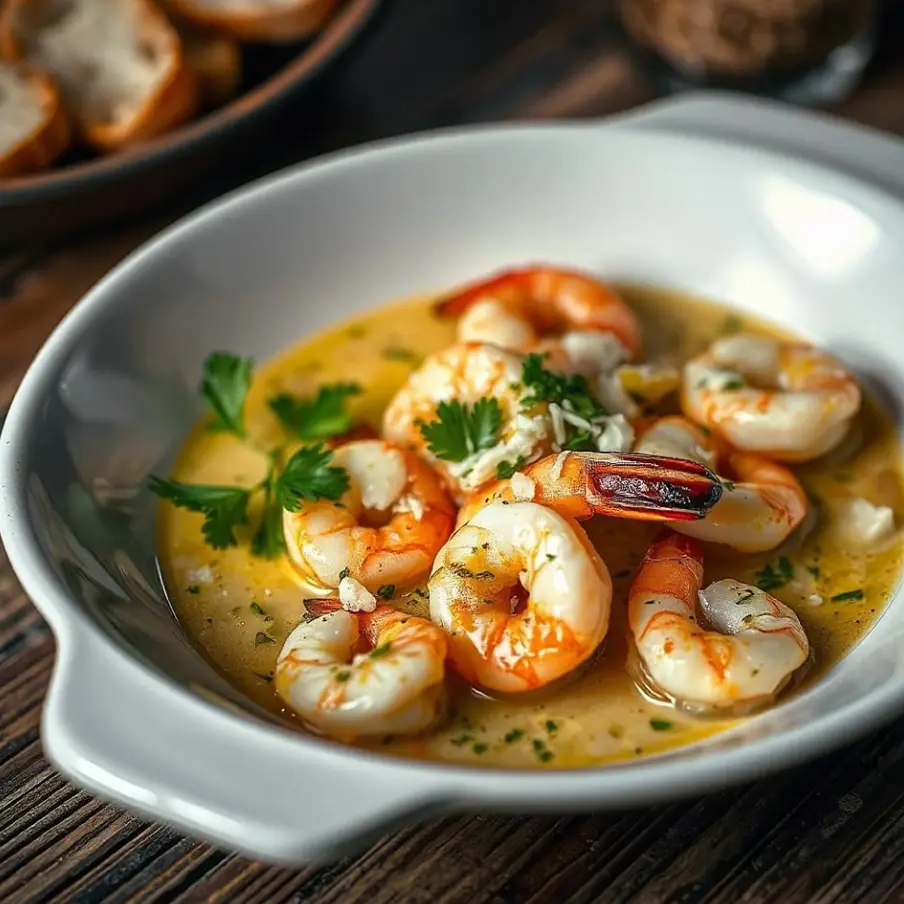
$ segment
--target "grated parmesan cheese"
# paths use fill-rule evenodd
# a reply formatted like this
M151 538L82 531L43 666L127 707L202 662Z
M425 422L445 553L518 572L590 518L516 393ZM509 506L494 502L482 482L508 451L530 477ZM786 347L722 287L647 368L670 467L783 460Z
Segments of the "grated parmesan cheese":
M600 374L596 379L594 388L596 397L601 404L611 412L635 418L640 415L640 408L625 389L620 375L616 372Z
M210 566L202 566L204 567L194 570L188 571L187 576L189 582L202 584L213 582L213 572Z
M548 406L551 418L555 443L558 447L562 447L566 441L567 437L563 415L563 410L557 403L552 403Z
M615 452L628 451L634 446L635 432L631 424L621 413L605 419L604 425L596 440L597 447L600 452Z
M550 474L551 479L556 480L560 479L566 461L568 457L568 452L560 452L558 455L551 469Z
M377 605L376 597L368 591L364 585L354 578L346 576L339 582L339 598L343 609L350 612L373 612Z
M399 501L396 510L400 512L408 512L412 514L417 521L422 521L425 512L423 501L414 494L403 496Z
M529 501L533 500L536 490L536 483L526 475L517 471L512 477L510 483L514 496L517 501Z
M623 414L595 418L591 421L577 414L572 410L569 401L565 400L563 407L551 402L549 408L552 420L555 439L555 449L560 451L567 438L565 424L575 427L590 434L598 451L605 452L611 451L615 452L628 451L633 447L635 436L634 428Z
M626 348L613 334L595 330L567 332L561 338L561 344L572 366L577 373L587 376L610 371L627 360L629 356Z
M404 458L399 451L388 446L382 440L366 440L340 447L334 454L334 462L344 469L349 476L351 486L360 492L362 505L369 510L388 510L404 490L408 476Z
M866 499L858 497L850 500L840 514L840 530L848 543L863 548L871 546L888 538L895 531L894 515L891 508L884 506L875 506Z
M728 386L746 385L746 381L740 372L727 368L713 366L705 369L704 375L695 384L699 388L718 392L725 390Z

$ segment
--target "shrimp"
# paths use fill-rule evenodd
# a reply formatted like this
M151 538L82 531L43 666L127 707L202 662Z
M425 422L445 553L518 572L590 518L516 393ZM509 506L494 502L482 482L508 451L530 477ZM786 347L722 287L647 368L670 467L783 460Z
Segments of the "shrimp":
M492 345L459 343L430 356L391 400L384 414L383 433L392 442L415 450L439 471L457 498L462 498L495 476L498 465L505 461L531 461L550 451L553 433L551 419L546 405L534 406L528 411L522 410L524 401L529 395L522 385L522 356ZM436 421L438 403L453 400L471 406L481 398L493 399L498 403L502 416L498 441L489 449L476 450L462 461L454 462L439 458L431 452L419 426L423 422Z
M629 357L635 355L640 347L640 328L635 315L615 291L588 274L547 267L533 267L507 271L442 298L436 305L441 316L459 316L458 340L485 342L524 352L532 350L541 338L549 334L594 331L613 334Z
M861 392L853 376L838 362L827 354L808 345L748 334L738 334L717 340L706 353L685 364L681 405L686 415L722 436L740 450L759 453L778 460L793 462L809 461L824 454L841 443L861 405Z
M431 619L448 634L450 664L468 681L498 692L521 692L541 687L571 672L592 655L608 631L612 586L608 570L577 522L535 503L491 504L478 511L467 525L456 531L437 556L428 586Z
M721 580L702 590L703 558L697 541L666 530L649 548L631 587L628 606L629 626L646 679L658 690L686 710L701 713L743 714L770 704L810 659L810 644L797 616L789 607L760 589L732 580Z
M426 619L407 615L383 604L370 613L347 613L335 599L306 602L306 608L318 617L298 625L287 638L277 660L274 686L278 695L311 726L328 735L346 741L374 735L417 734L435 725L445 712L445 661L448 646L444 632Z
M718 501L724 490L717 477L703 465L689 460L634 454L563 452L548 456L526 467L510 479L497 481L467 499L459 512L458 526L465 524L482 508L494 502L530 501L549 507L563 515L581 521L598 515L645 520L672 520L681 521L702 518Z
M642 434L636 452L692 460L714 470L720 465L728 479L724 479L721 499L700 521L672 525L676 531L701 540L726 545L741 552L752 553L770 550L780 545L803 520L808 510L807 495L791 470L758 455L733 451L682 417L666 417L658 420Z
M455 511L438 475L414 454L379 440L359 440L345 444L334 450L333 463L347 471L350 487L339 501L302 501L298 510L282 513L289 560L313 594L332 595L344 577L352 578L372 593L389 584L404 588L421 582L428 574L435 555L454 529Z

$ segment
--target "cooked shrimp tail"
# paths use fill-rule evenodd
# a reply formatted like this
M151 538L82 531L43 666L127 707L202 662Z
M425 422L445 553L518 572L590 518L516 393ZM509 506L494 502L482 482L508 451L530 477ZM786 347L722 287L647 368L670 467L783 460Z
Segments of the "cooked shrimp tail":
M566 452L550 456L528 466L511 480L501 481L472 497L461 510L457 523L465 523L478 509L492 501L533 501L580 521L599 515L638 520L671 521L689 521L701 519L721 498L723 487L715 474L702 464L688 460L633 453Z
M702 520L674 526L676 530L705 541L726 545L743 552L760 552L778 547L804 519L808 508L806 493L795 475L787 468L760 455L735 451L714 435L705 433L686 419L679 417L664 417L637 431L641 437L636 447L638 452L689 459L719 469L725 476L721 500Z
M632 453L617 454L572 453L581 457L579 473L580 487L587 505L586 516L605 515L646 520L696 520L703 517L720 499L722 491L721 483L712 471L697 462Z
M306 613L314 617L327 615L342 608L340 599L326 598L313 598L311 599L306 599L304 604Z

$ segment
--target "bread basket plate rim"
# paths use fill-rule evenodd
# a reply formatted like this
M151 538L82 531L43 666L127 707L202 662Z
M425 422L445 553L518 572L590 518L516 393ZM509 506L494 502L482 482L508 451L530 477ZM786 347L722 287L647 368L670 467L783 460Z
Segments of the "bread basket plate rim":
M36 202L67 194L80 194L101 183L131 177L145 169L174 161L255 120L318 75L356 39L371 22L383 0L345 0L320 32L301 48L298 55L277 72L223 106L164 134L128 150L12 179L0 186L0 206L18 207L32 201Z

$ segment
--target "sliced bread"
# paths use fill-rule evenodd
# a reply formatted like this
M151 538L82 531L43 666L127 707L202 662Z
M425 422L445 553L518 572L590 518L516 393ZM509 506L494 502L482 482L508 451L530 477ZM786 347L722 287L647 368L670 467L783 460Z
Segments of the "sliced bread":
M234 38L226 34L197 28L177 22L176 26L182 38L185 58L196 79L200 104L203 108L210 109L223 105L236 95L242 78L242 59L240 46Z
M165 6L198 26L209 27L230 35L241 41L278 43L298 41L309 37L323 26L338 5L338 0L166 0Z
M8 0L0 24L0 50L52 75L58 84L64 108L83 141L101 150L115 150L152 138L189 119L196 109L197 93L193 75L184 61L180 38L164 14L148 0Z
M51 79L43 74L32 71L20 64L0 61L0 179L20 176L46 168L66 149L70 142L70 132L56 87Z

